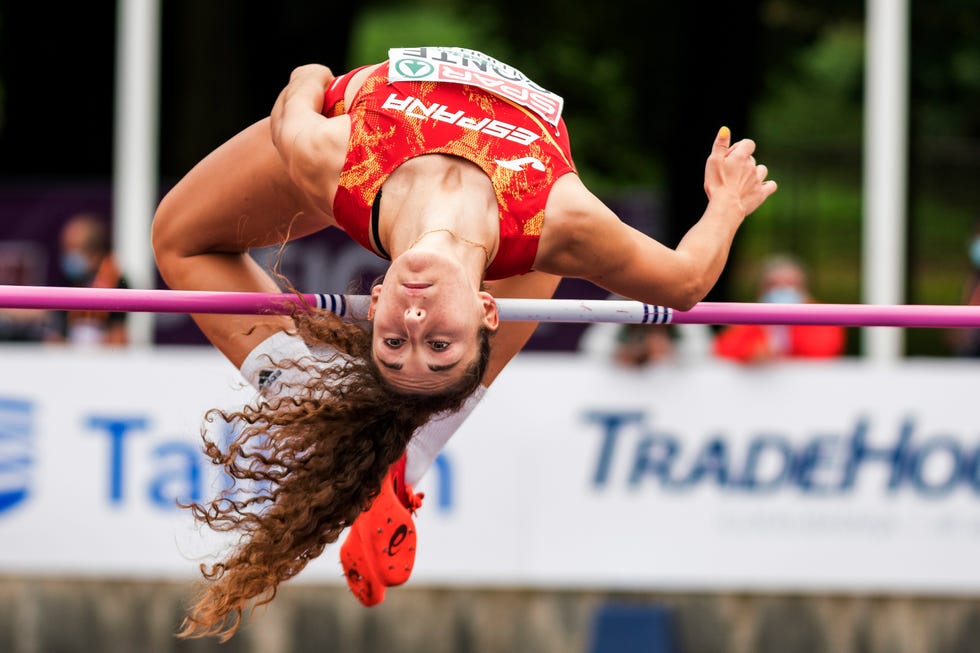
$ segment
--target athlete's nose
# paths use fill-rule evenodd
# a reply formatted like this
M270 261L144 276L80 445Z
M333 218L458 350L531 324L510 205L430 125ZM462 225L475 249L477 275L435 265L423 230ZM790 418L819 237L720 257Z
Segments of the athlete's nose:
M406 310L405 315L406 321L413 322L418 322L424 320L426 313L424 308L418 307L411 307Z

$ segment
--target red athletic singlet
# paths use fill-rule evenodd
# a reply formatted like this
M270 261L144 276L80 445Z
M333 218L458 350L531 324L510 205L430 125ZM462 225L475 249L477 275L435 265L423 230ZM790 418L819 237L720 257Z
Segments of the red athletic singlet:
M416 156L437 153L459 156L479 166L490 178L499 205L500 241L498 252L486 273L486 279L499 279L531 271L541 233L547 197L558 176L575 171L564 122L556 117L554 127L535 112L476 85L427 81L390 81L388 63L383 64L368 77L347 109L352 125L347 154L333 206L335 221L358 243L381 256L386 255L372 238L372 206L383 183L398 166ZM354 71L336 80L327 93L323 114L333 117L344 112L343 94Z

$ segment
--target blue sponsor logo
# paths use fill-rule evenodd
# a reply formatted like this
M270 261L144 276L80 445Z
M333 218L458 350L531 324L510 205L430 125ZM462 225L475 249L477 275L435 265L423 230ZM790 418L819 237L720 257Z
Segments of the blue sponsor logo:
M219 466L213 465L201 451L200 438L178 437L160 437L150 416L144 414L128 415L92 414L82 420L88 434L105 444L105 499L111 505L121 507L140 494L155 508L162 510L176 510L181 504L205 502L216 492L222 492L229 500L242 500L252 497L269 495L271 482L235 479ZM440 512L451 510L453 476L451 460L441 453L434 464L436 474L435 503ZM241 423L217 425L217 431L211 434L221 451L227 451L229 444L238 437ZM254 454L266 445L260 437L249 442L247 449ZM138 469L142 476L135 476Z
M31 468L33 464L32 444L34 408L31 402L0 397L0 513L10 509L23 501L29 496L31 479Z
M673 433L656 426L651 415L643 411L592 411L583 418L598 431L598 447L590 482L599 490L618 485L633 489L655 486L668 493L686 492L698 487L712 486L726 493L763 494L791 491L811 496L839 496L854 492L859 485L876 488L888 496L904 490L928 499L941 499L960 489L980 497L980 439L956 433L935 432L923 427L910 415L894 424L883 425L864 415L832 432L819 432L802 435L772 430L761 431L741 439L724 432L713 432L699 438Z
M84 425L90 433L105 440L108 455L107 468L106 498L111 505L123 505L131 494L133 485L139 483L145 496L154 507L166 510L176 510L179 503L200 501L204 490L206 460L192 440L159 439L153 435L151 419L147 416L91 415L84 420ZM146 441L140 449L150 470L149 478L131 479L137 440Z

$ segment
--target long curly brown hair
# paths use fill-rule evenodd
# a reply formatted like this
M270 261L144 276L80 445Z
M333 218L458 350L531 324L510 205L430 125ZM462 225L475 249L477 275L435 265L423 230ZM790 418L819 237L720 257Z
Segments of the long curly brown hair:
M205 580L178 633L181 638L216 636L226 642L240 627L244 611L254 599L257 606L273 600L280 584L296 575L342 533L373 500L389 467L402 455L414 431L436 413L456 409L477 388L489 360L489 332L482 330L480 353L457 386L437 395L405 393L387 386L372 360L370 334L360 327L343 321L330 313L313 311L294 315L299 334L310 343L323 343L339 351L327 364L311 365L300 361L281 363L280 367L299 367L308 380L303 387L291 387L274 398L261 400L236 412L210 411L207 417L242 426L231 443L223 447L204 434L204 451L214 465L220 465L238 487L229 488L208 503L188 505L196 519L216 531L240 533L238 543L223 561L200 567ZM242 495L241 486L253 486L253 493Z

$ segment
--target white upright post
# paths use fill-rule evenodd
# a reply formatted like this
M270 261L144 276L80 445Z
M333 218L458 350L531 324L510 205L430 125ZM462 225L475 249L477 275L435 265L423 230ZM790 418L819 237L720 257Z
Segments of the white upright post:
M907 0L867 0L865 101L864 110L864 196L862 276L863 302L870 304L901 304L905 302L904 287L906 251L906 210L908 87L908 39L909 9ZM897 328L874 328L863 331L864 354L877 363L893 363L901 357L904 346L902 330Z
M160 7L159 0L117 0L117 11L114 147L113 166L113 200L115 252L120 265L131 286L135 288L151 288L155 278L150 236L150 229L158 192L158 125L159 39ZM152 313L132 313L128 320L129 340L134 345L148 345L152 343L153 330Z

